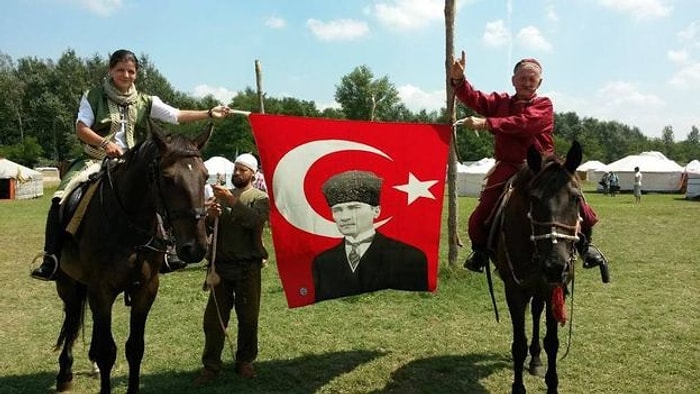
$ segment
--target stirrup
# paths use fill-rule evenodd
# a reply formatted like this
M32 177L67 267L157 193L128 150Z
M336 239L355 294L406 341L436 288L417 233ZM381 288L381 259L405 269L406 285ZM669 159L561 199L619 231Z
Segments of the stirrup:
M31 266L34 266L36 261L40 258L44 258L47 257L53 259L53 269L50 275L47 277L36 275L33 273L43 266L43 261L39 267L33 269L30 273L30 277L40 280L46 281L50 281L54 280L59 266L59 262L57 257L53 254L45 253L47 252L42 252L35 256L31 263Z
M166 252L164 256L163 263L159 272L164 274L174 272L182 269L186 267L188 263L186 263L179 258L176 253L172 252ZM175 258L170 259L170 256L175 256Z
M596 246L592 244L589 244L587 250L586 254L582 256L583 267L587 269L593 268L597 266L607 265L609 261L600 249ZM595 264L588 264L586 257L590 252L591 248L593 251L593 253L597 253L600 257L601 261L596 261Z
M468 257L463 266L464 268L473 272L482 273L487 265L489 257L488 256L488 252L477 251L473 251Z

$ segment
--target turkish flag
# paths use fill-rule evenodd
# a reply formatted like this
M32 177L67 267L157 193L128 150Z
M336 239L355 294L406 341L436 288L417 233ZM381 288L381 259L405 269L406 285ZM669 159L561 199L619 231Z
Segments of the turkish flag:
M259 114L251 114L249 118L262 163L262 168L271 203L270 220L273 242L279 273L290 309L317 302L312 267L315 256L338 245L343 239L321 187L330 177L350 170L369 171L381 178L380 201L380 212L374 223L377 233L419 250L427 257L426 285L420 290L435 291L437 283L440 232L448 149L452 133L449 125L352 121Z

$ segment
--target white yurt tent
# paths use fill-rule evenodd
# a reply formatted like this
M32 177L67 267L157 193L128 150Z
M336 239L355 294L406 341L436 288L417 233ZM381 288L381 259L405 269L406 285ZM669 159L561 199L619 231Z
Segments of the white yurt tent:
M41 172L43 176L43 183L44 187L57 187L60 183L61 179L60 176L59 169L55 167L35 167L34 170Z
M614 172L618 175L620 183L620 190L625 191L630 191L633 189L634 177L634 168L638 166L643 175L642 186L642 192L677 192L680 190L683 168L674 161L667 158L661 153L656 151L649 152L643 152L638 155L630 155L607 165L606 170ZM603 175L605 171L595 171L594 175L596 179L600 179Z
M580 165L577 169L577 173L579 177L582 181L593 181L598 182L601 178L595 179L595 171L606 171L606 165L600 161L594 160L590 160Z
M208 184L215 184L217 180L217 176L223 176L226 182L226 187L232 188L231 177L234 171L234 163L227 159L223 157L219 156L214 156L204 162L205 165L209 174Z
M686 190L685 199L700 199L700 161L694 159L685 166L683 175L686 179Z
M28 199L43 196L43 177L42 173L3 158L0 161L0 199Z
M485 158L467 165L458 163L457 168L457 192L458 196L479 196L484 181L484 177L495 164L495 159L491 158Z

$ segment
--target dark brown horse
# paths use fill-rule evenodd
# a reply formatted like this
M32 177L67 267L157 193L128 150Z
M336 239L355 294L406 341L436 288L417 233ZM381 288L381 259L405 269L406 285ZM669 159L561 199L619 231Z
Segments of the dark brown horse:
M581 162L582 154L580 145L575 140L564 161L556 157L542 157L533 147L528 151L527 164L517 175L508 192L496 231L494 263L503 282L513 330L512 354L514 369L514 380L511 393L526 393L522 375L528 348L525 326L526 307L531 303L533 329L532 334L530 371L534 372L541 368L539 336L539 327L542 310L546 311L546 334L543 341L548 363L545 379L550 394L557 392L558 382L556 364L559 345L558 324L564 324L565 318L563 294L568 283L573 280L575 258L575 243L578 239L580 218L579 211L582 194L575 171Z
M111 392L110 374L116 359L116 346L112 333L112 310L116 297L123 292L131 308L129 336L125 346L126 358L129 364L128 393L135 393L139 391L140 366L144 351L144 333L146 321L159 287L159 270L163 262L166 242L162 234L174 234L177 253L181 259L189 263L199 262L205 255L207 244L205 227L204 190L207 173L200 152L210 137L213 129L211 124L194 141L179 135L165 135L152 123L150 138L127 151L119 164L106 170L86 210L81 224L74 236L64 239L60 268L56 282L58 293L64 304L65 317L56 345L56 351L62 347L57 378L57 391L69 390L72 385L73 344L82 326L86 303L91 309L93 321L92 338L88 356L99 366L102 394Z

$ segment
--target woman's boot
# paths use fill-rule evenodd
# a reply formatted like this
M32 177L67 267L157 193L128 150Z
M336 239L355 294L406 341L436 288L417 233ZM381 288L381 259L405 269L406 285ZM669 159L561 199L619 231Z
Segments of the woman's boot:
M31 277L37 279L47 281L55 280L55 275L57 271L59 264L61 244L61 232L62 232L59 215L60 199L53 198L48 214L46 223L44 252L42 264L31 272Z

